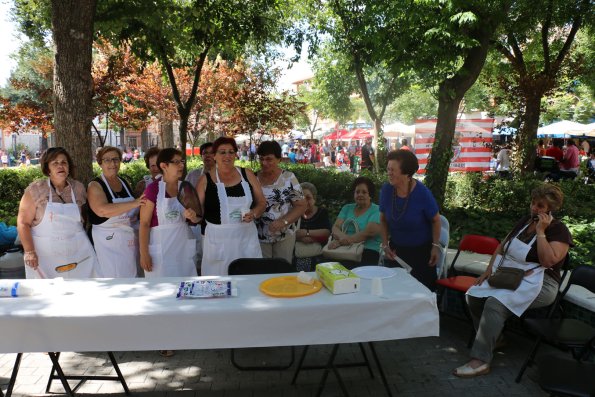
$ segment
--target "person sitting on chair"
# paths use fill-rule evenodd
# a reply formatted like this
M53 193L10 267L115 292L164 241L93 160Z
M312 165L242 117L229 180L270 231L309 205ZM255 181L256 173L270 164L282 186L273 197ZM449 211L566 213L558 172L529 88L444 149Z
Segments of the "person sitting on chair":
M558 186L544 183L533 190L531 194L530 213L519 221L508 236L498 247L494 253L486 270L468 291L466 298L476 332L476 336L470 353L471 359L468 363L455 369L452 374L459 377L473 377L489 373L496 342L504 326L505 321L512 315L520 316L529 308L537 308L551 305L555 299L561 279L560 270L573 240L567 227L560 221L553 217L552 212L561 209L564 195ZM526 271L521 283L516 290L492 287L488 280L494 270L502 266L518 268Z

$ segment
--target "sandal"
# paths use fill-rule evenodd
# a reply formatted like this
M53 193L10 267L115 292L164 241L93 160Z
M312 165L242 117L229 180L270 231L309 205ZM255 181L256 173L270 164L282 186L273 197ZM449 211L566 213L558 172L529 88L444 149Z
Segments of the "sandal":
M159 354L163 357L168 358L174 356L175 354L173 350L159 350Z
M488 363L485 363L476 368L472 368L468 363L462 366L457 368L453 371L453 375L463 378L470 378L479 376L487 374L490 372L490 367Z

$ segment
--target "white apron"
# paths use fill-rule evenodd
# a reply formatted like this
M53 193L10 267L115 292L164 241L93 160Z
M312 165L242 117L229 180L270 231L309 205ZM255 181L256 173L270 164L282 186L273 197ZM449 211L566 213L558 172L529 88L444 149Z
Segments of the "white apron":
M519 286L515 291L491 287L485 279L481 285L472 287L468 290L467 294L474 297L482 298L491 296L495 298L516 315L520 317L538 296L542 288L545 268L541 266L532 270L531 274L525 276ZM536 238L535 237L527 244L518 239L518 235L526 229L527 225L510 241L508 250L505 259L501 262L501 255L497 255L494 261L494 267L491 272L495 272L498 266L502 266L518 268L526 270L539 266L539 263L527 262L526 258L529 251Z
M32 227L31 231L35 249L38 257L39 271L33 270L30 266L25 266L27 279L62 277L66 279L81 278L91 278L95 276L95 269L97 265L97 260L95 252L86 234L81 221L80 209L76 203L74 191L71 186L71 196L74 203L52 203L52 187L48 178L49 197L42 221L36 226ZM55 268L69 264L77 264L71 270L60 272Z
M248 182L243 177L240 170L236 168L242 179L241 183L244 193L244 197L227 197L224 183L220 182L217 169L215 169L215 181L220 207L221 225L207 223L204 237L202 267L201 275L228 275L228 265L234 260L240 258L261 258L262 254L258 238L258 233L254 222L246 223L242 221L242 210L248 211L252 202L252 196Z
M166 199L166 183L161 180L153 182L159 184L156 207L158 226L150 228L150 238L149 251L152 261L152 271L145 271L145 278L166 277L183 277L196 276L197 273L193 258L195 253L195 241L183 215L185 209L176 197Z
M98 266L96 271L97 277L104 278L133 278L137 276L138 245L138 238L133 226L138 217L138 207L131 210L120 215L108 218L104 223L92 226L92 234L98 261ZM106 185L112 199L112 203L122 203L134 201L134 198L124 182L120 180L129 197L123 198L116 198L113 192L103 174L102 173L101 178Z

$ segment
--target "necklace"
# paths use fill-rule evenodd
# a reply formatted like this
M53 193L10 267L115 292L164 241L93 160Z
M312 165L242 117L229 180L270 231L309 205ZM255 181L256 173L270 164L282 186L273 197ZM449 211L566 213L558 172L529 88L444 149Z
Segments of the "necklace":
M397 202L398 196L396 186L394 192L394 196L391 203L391 216L394 221L397 222L402 218L405 213L407 209L411 191L413 183L413 179L410 179L408 184L407 193L403 206L399 209L397 206Z
M61 193L59 193L54 185L50 179L50 184L55 193L59 198L62 203L66 203L63 197Z

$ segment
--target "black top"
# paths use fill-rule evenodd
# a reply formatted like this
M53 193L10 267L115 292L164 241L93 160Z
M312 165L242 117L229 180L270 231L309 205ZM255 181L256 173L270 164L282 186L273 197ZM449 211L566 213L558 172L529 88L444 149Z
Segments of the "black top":
M307 219L301 218L300 229L307 230L327 229L330 231L332 227L330 222L328 212L325 208L319 207L316 213L312 217Z
M90 206L88 206L89 219L91 224L95 225L102 224L110 218L101 217L94 213ZM107 186L101 177L97 177L92 180L98 182L102 188L106 196L108 203L113 203L112 197L109 191ZM121 190L117 192L113 191L115 198L126 198L131 197L126 190L123 185ZM128 182L121 178L120 179L124 185L125 184L129 191L132 193L132 190Z
M361 168L371 168L373 164L371 159L371 155L374 155L374 151L372 147L368 144L367 144L362 147L361 152Z
M550 225L546 228L545 233L547 242L556 241L569 244L570 248L574 246L570 232L564 223L563 223L557 219L553 219ZM564 262L564 259L550 268L546 269L545 273L549 275L559 282L561 281L560 270ZM539 260L537 252L537 240L535 240L532 245L527 255L526 260L529 262L539 263ZM510 236L514 236L529 222L529 216L525 216L516 224L511 233ZM532 239L533 235L526 237Z
M210 223L217 224L221 224L220 209L220 205L217 191L217 187L211 176L211 173L206 173L207 185L205 195L204 212L205 210L205 220ZM226 193L228 197L244 197L245 195L241 182L231 187L225 187ZM242 176L249 184L252 197L254 197L254 191L252 186L248 180L245 168L240 168ZM254 199L249 207L254 208ZM202 231L204 233L205 224Z

